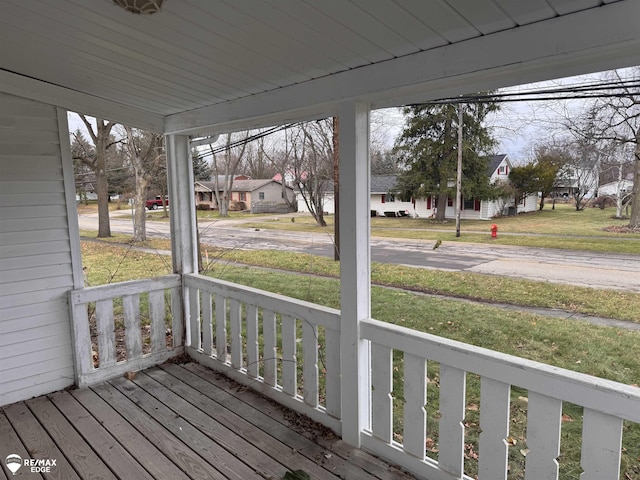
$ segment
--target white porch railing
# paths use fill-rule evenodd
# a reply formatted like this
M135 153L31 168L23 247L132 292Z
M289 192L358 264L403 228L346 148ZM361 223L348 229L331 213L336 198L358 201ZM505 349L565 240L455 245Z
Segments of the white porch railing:
M189 301L186 309L189 326L185 351L197 362L224 373L240 383L248 385L291 409L303 413L337 432L341 432L340 339L340 313L336 310L274 294L198 275L184 275L184 289Z
M624 420L640 424L640 389L473 346L374 320L361 321L361 337L370 344L371 425L359 434L364 447L428 480L472 479L465 473L465 458L469 453L467 381L476 375L480 381L479 434L476 446L478 479L483 480L507 480L510 449L518 448L524 458L525 480L554 480L558 478L561 441L566 435L562 426L562 409L565 402L582 407L581 450L581 480L617 479L619 475ZM186 351L195 361L214 369L341 433L341 405L354 399L342 399L340 370L340 311L195 274L182 275L182 290L188 304L180 306L180 275L76 290L69 294L74 317L78 384L87 385L162 362L182 352L182 306L187 320ZM526 428L525 438L516 443L510 436L512 387L526 390ZM140 296L146 291L151 330L149 354L142 353L140 330ZM117 362L114 332L116 315L124 320L127 361ZM166 298L170 292L172 316L173 348L166 347ZM95 301L95 343L98 349L98 367L92 360L92 321L86 312ZM427 392L436 387L428 402L438 403L435 415L427 402ZM428 431L436 438L435 448L429 448ZM403 406L394 411L394 401ZM393 422L402 424L399 433Z
M465 438L466 374L473 373L481 376L478 480L501 480L507 478L510 422L510 399L511 385L528 389L526 429L525 480L554 480L558 478L563 401L584 407L582 423L581 480L619 479L623 420L640 423L640 389L473 346L382 322L370 320L361 324L362 337L371 342L372 418L371 431L362 433L363 446L429 479L469 478L463 476ZM425 457L427 385L427 362L437 362L439 366L438 461ZM392 439L393 405L392 396L404 397L402 444ZM393 351L402 354L404 392L393 392ZM516 448L523 449L525 445L519 444Z
M74 290L69 293L69 301L73 326L76 384L81 387L101 382L121 375L128 371L136 371L158 364L183 353L183 322L180 274L143 280L138 280ZM169 324L172 339L167 347L167 332ZM141 321L142 316L148 316L148 325L143 325Z

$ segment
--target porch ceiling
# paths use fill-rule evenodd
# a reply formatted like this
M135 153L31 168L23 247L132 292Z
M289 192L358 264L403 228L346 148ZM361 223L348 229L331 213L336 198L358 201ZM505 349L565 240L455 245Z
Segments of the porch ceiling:
M152 16L131 15L107 0L0 0L0 90L142 127L171 132L187 131L210 125L231 127L248 123L259 124L330 113L338 101L363 99L378 107L468 91L603 69L640 64L639 2L635 0L442 0L426 2L422 0L247 0L165 0L162 11Z

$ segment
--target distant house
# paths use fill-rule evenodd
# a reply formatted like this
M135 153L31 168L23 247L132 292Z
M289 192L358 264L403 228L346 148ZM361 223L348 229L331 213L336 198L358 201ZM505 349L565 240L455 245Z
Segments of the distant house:
M242 176L236 176L232 184L229 194L230 210L251 210L251 213L274 212L285 212L289 211L288 205L284 198L285 192L291 203L295 197L292 187L286 186L284 192L281 182L271 179L252 179ZM196 197L196 206L205 205L211 209L218 209L215 193L216 185L214 181L197 181L194 188ZM222 196L222 181L218 181L219 196Z
M585 161L564 165L558 172L555 185L552 192L552 196L559 197L574 197L578 195L582 198L589 199L597 197L599 186L599 168L597 163Z
M598 196L607 196L614 197L618 195L618 192L623 195L630 194L633 190L633 174L630 174L628 177L620 181L621 182L616 181L600 185L598 189Z
M371 210L376 212L376 215L389 215L395 211L397 215L407 215L413 217L433 217L436 213L436 195L428 195L424 198L415 198L410 201L400 201L397 186L397 176L393 175L371 176ZM506 199L486 200L471 198L462 198L461 219L489 220L495 216L535 211L537 207L537 195L533 194L522 199L517 206L514 199ZM512 166L507 155L495 155L488 158L487 172L491 184L509 182L508 176ZM449 197L447 201L445 218L455 218L455 198Z
M380 175L376 176L372 175L370 186L370 209L377 216L404 216L406 215L415 216L415 202L411 201L401 201L398 194L397 179L397 175Z
M408 201L401 201L399 193L397 175L372 175L370 185L370 208L373 216L405 216L425 218L435 216L437 195L428 195L424 198L413 198ZM525 197L517 206L514 199L483 200L471 198L467 199L463 198L461 213L461 219L471 219L488 220L496 216L535 211L537 207L537 194ZM509 182L508 176L512 166L507 155L495 155L489 157L487 171L491 183ZM330 190L326 191L324 197L324 212L334 214L333 191L332 182ZM446 218L455 218L455 198L448 198L445 214ZM297 192L298 204L298 212L308 212L301 195Z

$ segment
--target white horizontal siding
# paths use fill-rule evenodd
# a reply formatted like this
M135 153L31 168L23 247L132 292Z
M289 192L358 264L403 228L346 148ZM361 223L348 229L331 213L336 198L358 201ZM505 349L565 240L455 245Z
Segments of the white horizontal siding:
M61 146L61 138L67 143L68 132L59 133L59 113L56 107L0 93L0 406L65 387L73 384L73 362L67 293L74 285L72 243L70 239L67 199L74 197L65 191L65 168L71 169L71 160L61 153L69 151L67 145Z

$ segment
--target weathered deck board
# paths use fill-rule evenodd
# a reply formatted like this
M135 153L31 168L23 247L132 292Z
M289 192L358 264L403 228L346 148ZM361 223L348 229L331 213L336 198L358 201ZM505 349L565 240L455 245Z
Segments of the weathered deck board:
M289 470L303 469L315 479L345 478L395 480L412 478L365 453L348 447L326 431L313 431L315 424L300 421L299 417L217 374L194 364L180 366L169 364L138 373L132 381L120 378L89 388L59 392L0 409L0 450L17 454L25 458L57 458L57 466L45 477L67 479L80 478L143 479L222 479L227 480L281 478ZM19 478L21 471L14 477L6 470L0 470L0 479ZM42 478L22 469L29 478Z
M74 426L91 447L113 471L118 478L135 478L141 480L153 480L153 478L113 436L74 398L67 392L58 392L50 396L51 400L60 411Z
M6 406L4 410L7 417L29 453L27 458L40 459L54 459L60 462L51 472L47 474L47 478L66 480L72 480L81 478L76 473L69 463L64 461L64 456L58 447L39 423L30 411L25 403L20 403Z
M213 374L206 367L193 363L182 366L180 370L176 370L176 366L168 364L160 366L165 370L174 371L184 381L195 387L192 378L185 371L191 372L199 376L205 383L199 382L197 388L215 401L238 414L254 425L277 438L291 448L314 461L321 459L324 468L343 478L394 480L406 480L414 477L405 473L369 454L361 450L352 448L333 435L324 436L323 432L306 427L299 428L300 431L304 431L310 438L298 432L296 426L299 415L281 407L243 387L238 388L237 384L220 374ZM327 458L328 453L332 454Z
M88 446L74 428L59 410L46 397L39 397L25 402L32 413L42 425L76 471L91 471L95 477L107 480L117 480L114 475L89 445Z

